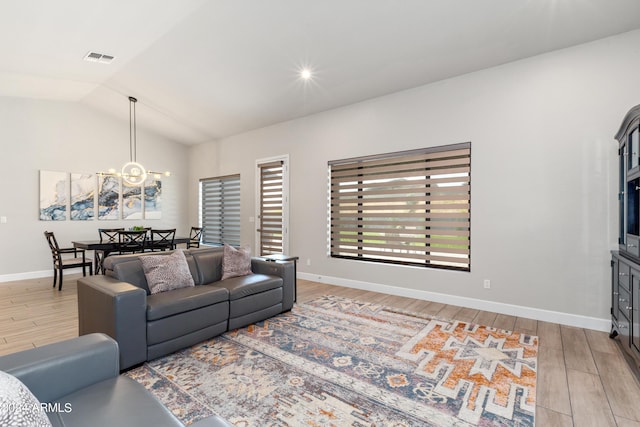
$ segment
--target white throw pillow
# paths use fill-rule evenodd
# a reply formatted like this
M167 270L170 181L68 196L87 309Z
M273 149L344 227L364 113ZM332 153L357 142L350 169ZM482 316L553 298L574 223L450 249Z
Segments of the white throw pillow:
M5 372L0 371L0 426L19 426L50 427L52 426L40 403L27 387L17 378Z

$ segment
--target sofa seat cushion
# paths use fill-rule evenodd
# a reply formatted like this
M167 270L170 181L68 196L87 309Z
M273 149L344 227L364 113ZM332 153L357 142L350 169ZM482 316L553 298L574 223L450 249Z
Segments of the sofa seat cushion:
M230 302L229 313L229 329L236 329L274 316L282 312L282 302L283 288L276 288L257 294L238 299Z
M140 384L129 378L122 375L114 378L99 382L61 398L58 406L61 410L54 412L49 412L49 416L54 426L61 425L68 427L83 427L90 426L94 427L133 426L171 426L182 427L182 423L172 415L170 411L164 406Z
M147 321L147 347L185 336L193 332L204 329L215 325L222 324L226 327L229 314L229 301L223 301L218 303L155 320Z
M274 289L283 287L283 281L281 277L259 274L252 274L248 275L226 279L216 283L216 285L227 289L229 293L229 300L232 301L263 292Z
M202 285L200 286L183 288L157 294L147 295L147 321L155 320L211 305L228 300L229 291L223 287L208 285Z
M210 325L200 329L195 330L192 326L188 328L191 332L175 336L170 339L153 343L148 342L147 353L147 360L152 360L170 353L184 349L222 334L228 330L228 322L225 315L225 319L219 323L213 324L211 320L206 321ZM211 306L211 311L216 310L222 310L227 314L229 309L227 302ZM156 323L162 323L181 316L173 316L175 317L160 320ZM168 325L175 332L175 327L179 324L176 323ZM163 338L159 335L154 333L153 339ZM212 313L212 317L215 317L220 311ZM209 307L201 310L209 311ZM157 324L161 328L165 325Z

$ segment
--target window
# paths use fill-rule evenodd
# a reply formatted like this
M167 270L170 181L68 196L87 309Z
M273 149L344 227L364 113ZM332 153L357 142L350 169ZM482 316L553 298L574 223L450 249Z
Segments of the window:
M329 162L330 184L330 256L340 258L470 271L470 164L471 143L459 144Z
M258 162L257 166L259 171L258 196L258 221L259 247L258 251L259 255L265 255L285 253L286 233L286 228L285 224L286 220L285 210L286 206L285 185L285 160L276 160L262 163Z
M201 207L201 225L203 229L202 240L203 244L216 244L220 245L224 243L240 246L240 174L220 177L200 179Z

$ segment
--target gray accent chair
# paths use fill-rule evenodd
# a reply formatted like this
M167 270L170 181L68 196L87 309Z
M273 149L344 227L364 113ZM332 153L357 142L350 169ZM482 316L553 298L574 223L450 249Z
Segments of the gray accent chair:
M148 360L154 359L209 339L225 332L264 320L291 309L294 303L296 280L294 262L273 262L258 258L251 258L251 275L222 279L223 248L215 247L184 250L185 256L196 286L154 294L150 293L139 256L158 256L164 253L115 256L107 257L104 262L106 276L92 276L78 280L79 335L97 332L105 333L116 340L120 348L120 368L125 369Z
M114 427L169 426L182 427L183 425L172 413L140 384L128 377L119 375L118 345L114 340L103 334L92 334L0 357L0 369L18 378L41 403L48 403L47 407L59 409L52 411L47 411L47 415L53 426L80 427ZM217 416L211 416L190 425L196 427L232 427L229 423Z

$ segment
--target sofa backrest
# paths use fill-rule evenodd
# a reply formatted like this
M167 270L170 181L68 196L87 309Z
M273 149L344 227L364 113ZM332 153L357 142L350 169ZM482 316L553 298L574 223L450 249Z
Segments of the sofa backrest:
M199 251L195 251L191 253L196 265L199 276L195 283L206 284L218 281L222 279L222 272L223 248L214 248L217 250Z
M133 256L131 259L125 260L116 260L115 257L110 257L106 258L104 264L105 270L105 274L116 278L119 280L130 283L145 290L148 295L150 294L150 290L141 263L137 257ZM107 260L112 261L108 268L107 265Z
M140 256L156 256L169 255L171 251L160 252L126 255L118 255L108 256L104 261L104 266L105 274L119 280L127 282L145 290L150 295L149 288L142 265L139 259ZM198 285L205 283L210 283L221 279L222 273L222 248L213 247L215 248L197 248L184 250L185 257L189 266L195 284Z

